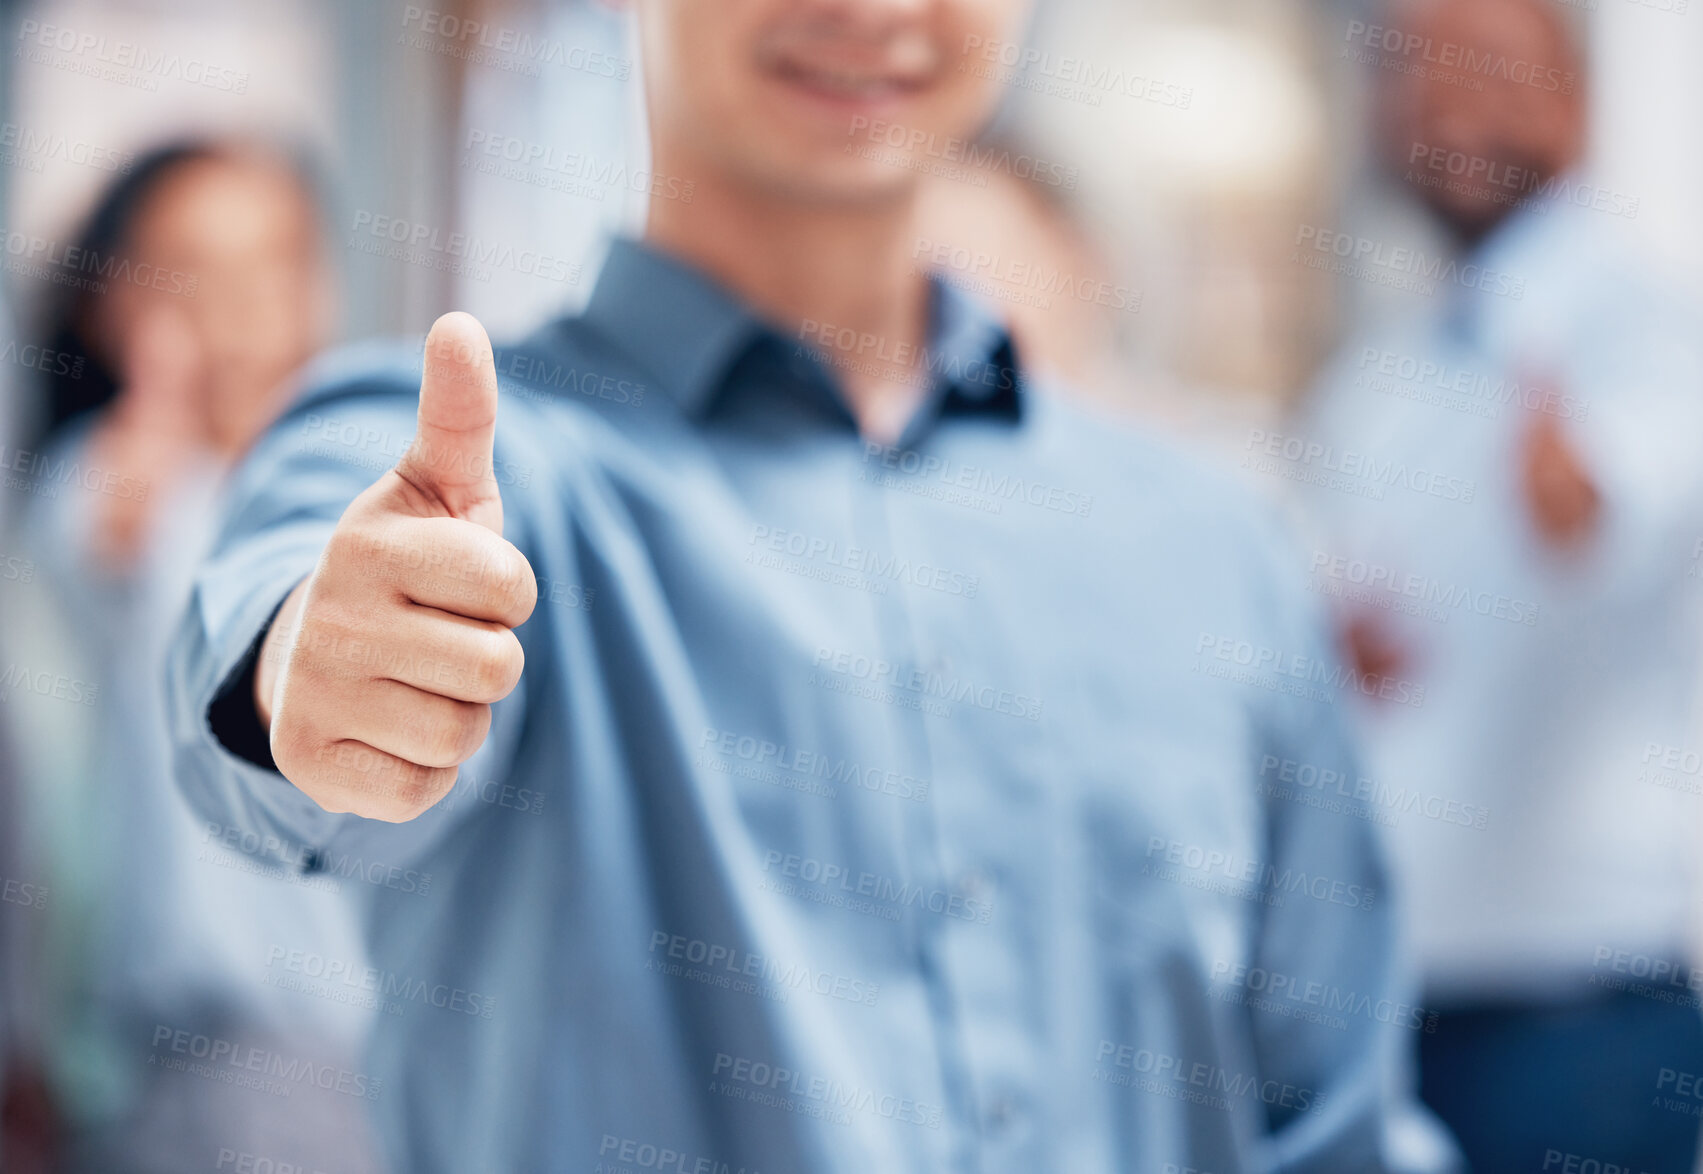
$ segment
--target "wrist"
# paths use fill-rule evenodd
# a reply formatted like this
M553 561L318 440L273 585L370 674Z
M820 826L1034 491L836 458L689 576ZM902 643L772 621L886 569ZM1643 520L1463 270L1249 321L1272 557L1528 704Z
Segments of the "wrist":
M292 646L301 611L301 603L309 581L304 579L293 588L280 607L268 630L255 666L253 697L254 710L263 730L270 732L278 684L282 677L284 664Z

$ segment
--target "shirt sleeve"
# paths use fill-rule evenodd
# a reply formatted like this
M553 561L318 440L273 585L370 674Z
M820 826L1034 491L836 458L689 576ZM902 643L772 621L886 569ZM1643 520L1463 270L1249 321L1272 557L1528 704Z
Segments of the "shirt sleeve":
M1301 1172L1367 1171L1439 1172L1456 1169L1450 1143L1410 1092L1418 1037L1429 1021L1399 953L1398 913L1374 811L1366 798L1349 709L1359 684L1333 642L1322 610L1305 590L1299 563L1285 548L1264 578L1273 585L1278 649L1308 667L1309 689L1271 696L1262 739L1264 760L1299 764L1339 782L1315 791L1275 786L1266 792L1268 886L1277 890L1263 910L1251 962L1282 990L1289 1010L1319 1009L1324 1015L1281 1014L1256 1005L1247 1008L1261 1078L1299 1091L1268 1102L1268 1133L1259 1169ZM1410 692L1404 703L1424 703Z
M311 572L348 503L394 465L412 437L419 375L417 359L339 375L305 393L265 435L234 475L220 537L199 572L170 656L167 681L177 779L193 809L204 822L205 840L265 863L309 871L326 855L365 855L402 867L433 849L469 805L446 803L405 824L394 824L325 811L274 768L247 690L262 638L286 595ZM462 771L486 769L512 750L524 688L493 708L492 735Z

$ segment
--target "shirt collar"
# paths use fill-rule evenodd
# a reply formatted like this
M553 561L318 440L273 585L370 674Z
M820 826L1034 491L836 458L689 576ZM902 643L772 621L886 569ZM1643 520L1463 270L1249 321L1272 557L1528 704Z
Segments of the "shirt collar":
M649 369L689 416L705 411L735 360L764 332L762 324L744 305L702 273L668 255L630 238L615 238L582 318L622 349L631 359Z
M727 385L735 364L761 339L798 349L798 340L786 338L710 277L678 259L631 238L616 238L581 319L653 374L687 415L697 417L707 412ZM912 431L934 415L984 411L1018 417L1021 407L1022 378L1014 345L998 319L974 297L948 282L932 278L930 338L920 370L938 372Z
M1465 344L1482 348L1491 342L1497 326L1508 314L1533 301L1531 287L1561 256L1569 267L1578 265L1573 252L1582 223L1574 214L1576 206L1553 193L1573 190L1587 179L1580 171L1568 171L1551 181L1551 192L1528 197L1459 260L1475 267L1488 289L1461 284L1448 291L1443 308L1443 328ZM1512 296L1502 283L1520 283L1520 292Z

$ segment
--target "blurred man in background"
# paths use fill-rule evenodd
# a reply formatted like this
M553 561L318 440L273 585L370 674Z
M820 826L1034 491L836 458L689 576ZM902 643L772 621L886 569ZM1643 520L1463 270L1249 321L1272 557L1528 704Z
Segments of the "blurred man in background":
M1459 251L1432 270L1434 305L1344 348L1307 435L1338 466L1387 470L1394 486L1381 495L1315 492L1324 535L1314 559L1317 589L1340 600L1355 660L1371 677L1406 677L1425 686L1423 707L1371 706L1370 778L1360 788L1399 820L1394 842L1415 902L1415 932L1429 1002L1442 1016L1423 1042L1423 1095L1457 1134L1475 1169L1498 1174L1593 1162L1633 1170L1690 1174L1696 1149L1695 1103L1673 1094L1703 1068L1694 958L1699 815L1698 778L1676 766L1692 759L1700 635L1688 562L1703 528L1703 332L1693 311L1616 245L1614 224L1637 211L1630 197L1595 186L1585 168L1584 60L1561 11L1542 0L1437 0L1390 9L1381 35L1382 150L1390 167L1448 230Z
M184 604L198 555L210 544L222 477L279 410L292 373L327 341L332 309L319 218L311 188L290 165L264 151L192 141L149 153L102 195L67 262L42 338L45 350L66 358L47 370L47 417L28 523L33 559L62 626L60 669L85 685L89 704L65 707L84 727L39 730L59 751L45 805L76 808L77 840L59 843L54 966L56 1083L64 1100L66 1168L165 1172L213 1168L224 1152L338 1170L367 1168L364 1115L346 1099L306 1088L287 1099L265 1096L170 1065L161 1030L250 1047L288 1046L291 1054L333 1064L357 1050L351 1017L277 988L268 964L279 949L311 949L336 958L360 957L353 919L339 894L294 884L244 856L220 830L194 818L173 780L161 683L169 634ZM86 750L82 770L65 769L70 745Z
M1365 814L1262 799L1253 764L1350 758L1328 688L1267 688L1232 672L1239 647L1282 650L1287 664L1323 664L1317 625L1267 521L1226 482L1033 386L1008 333L983 306L917 269L919 177L951 174L997 99L995 85L960 65L968 45L1016 41L1026 14L1019 0L646 0L638 5L656 179L646 240L616 243L586 311L494 356L477 322L446 315L419 351L346 357L261 441L235 485L230 524L201 574L173 664L174 721L183 784L208 819L287 844L389 863L399 882L374 892L372 952L379 967L461 995L379 1023L371 1072L396 1167L410 1172L659 1168L830 1171L1380 1170L1396 1098L1384 1078L1408 1031L1368 1012L1340 1024L1257 1012L1214 987L1225 973L1305 974L1381 1007L1401 1003L1384 878ZM1063 178L1042 160L1012 155L1001 166L1038 183Z

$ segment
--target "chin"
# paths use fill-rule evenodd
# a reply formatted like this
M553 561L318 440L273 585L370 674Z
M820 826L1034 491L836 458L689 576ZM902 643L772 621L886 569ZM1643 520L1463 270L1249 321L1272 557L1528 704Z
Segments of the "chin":
M885 205L908 197L917 187L916 177L908 170L880 162L860 159L846 153L842 145L778 157L772 155L755 162L750 170L763 185L790 199L819 204L852 207Z
M1430 205L1434 214L1457 236L1468 241L1475 241L1487 235L1507 216L1511 209L1507 206L1490 201L1464 198L1455 200L1433 200Z

